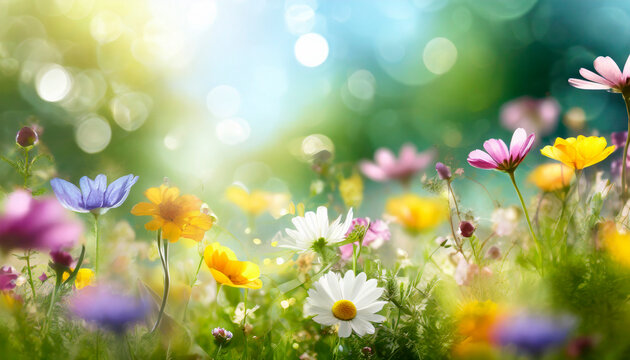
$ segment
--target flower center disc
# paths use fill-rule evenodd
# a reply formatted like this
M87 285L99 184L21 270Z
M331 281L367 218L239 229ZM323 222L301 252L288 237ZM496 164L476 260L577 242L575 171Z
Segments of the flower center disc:
M341 320L351 320L356 317L357 310L355 305L351 301L347 300L339 300L333 305L332 310L333 315L337 318Z

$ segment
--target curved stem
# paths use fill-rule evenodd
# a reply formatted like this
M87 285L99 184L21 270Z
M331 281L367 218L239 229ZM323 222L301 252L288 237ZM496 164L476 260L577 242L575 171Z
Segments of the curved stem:
M170 283L170 277L168 263L168 247L169 243L168 240L164 241L163 250L161 250L162 242L161 230L158 230L157 237L158 252L163 266L164 276L164 288L162 301L161 305L156 322L151 332L155 332L159 326L160 323L163 316L167 301L169 291Z
M197 268L193 279L190 286L191 290L191 292L186 302L183 315L182 321L185 321L188 307L189 305L190 300L192 296L192 290L197 280L200 269L204 260L204 256L201 256L200 261Z
M49 307L47 312L46 317L44 328L44 336L46 336L49 327L50 317L52 313L54 306L56 298L56 295L62 283L62 272L57 271L56 276L56 282L55 286L52 291L51 296Z
M451 179L447 180L446 181L448 188L449 191L453 199L454 204L456 208L457 215L460 222L461 222L461 215L455 195L454 191L451 185Z
M627 156L628 150L630 143L630 96L627 96L624 92L623 96L627 111L628 117L628 131L626 136L626 140L623 153L622 162L622 177L621 181L622 193L622 200L624 204L628 199L628 190L626 178L627 170Z
M32 271L30 263L31 250L30 249L26 251L25 257L27 266L28 274L28 279L31 289L33 302L35 301L36 293L32 276Z
M72 284L72 283L76 277L84 259L86 249L85 245L82 245L82 249L74 269L70 274L70 275L63 283L64 286L68 284Z
M539 256L540 265L542 268L542 248L535 234L526 206L520 191L515 180L514 173L509 171L510 178L519 198L524 212L531 235L536 245Z
M247 311L247 306L248 290L246 287L244 290L244 301L243 299L244 307L244 313L243 320L241 325L243 332L244 340L245 344L244 353L244 359L248 359L248 339L246 331L246 321L248 312Z

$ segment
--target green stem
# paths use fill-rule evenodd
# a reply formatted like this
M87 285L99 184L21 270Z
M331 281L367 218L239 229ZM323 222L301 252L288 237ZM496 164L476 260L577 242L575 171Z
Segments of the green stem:
M82 249L76 265L73 271L71 272L69 277L64 281L62 285L64 286L68 284L72 284L72 283L76 277L82 265L83 260L84 260L86 249L85 245L82 245Z
M538 251L540 264L542 268L542 248L536 236L533 228L531 222L526 206L520 191L515 180L514 173L509 171L510 178L519 198L526 218L529 229Z
M244 352L244 359L248 359L248 337L246 331L247 308L248 289L246 287L244 290L244 297L243 301L244 305L244 314L241 326L243 333L245 345Z
M24 164L24 170L23 174L24 180L24 188L27 189L28 187L28 180L30 176L29 161L29 150L28 148L24 148L25 157Z
M44 336L46 336L49 327L50 319L55 302L56 299L56 295L62 283L62 272L58 271L57 271L56 276L56 282L55 286L52 291L51 296L49 307L46 315L46 319L44 329Z
M30 249L26 251L25 255L27 267L28 274L28 278L32 293L32 297L34 303L35 302L36 294L36 293L32 276L32 271L30 263L31 250Z
M447 180L446 179L447 186L450 193L453 199L454 204L456 208L456 210L458 217L458 218L461 223L461 215L455 195L454 191L451 185L451 179Z
M98 274L99 268L99 239L100 237L99 230L98 215L93 213L94 219L94 224L95 244L95 274Z
M170 283L170 277L168 263L168 247L169 243L168 240L164 241L163 250L161 249L162 243L162 236L161 230L158 230L157 237L158 252L163 266L164 276L164 288L162 301L156 322L154 326L151 331L152 333L156 331L161 321L166 305L169 291Z
M621 181L622 193L622 200L624 204L628 199L628 188L626 179L627 169L627 165L626 165L628 149L630 144L630 96L623 92L624 103L625 101L627 111L628 119L628 132L626 138L622 160L622 177Z
M192 290L197 280L200 269L203 263L204 258L205 257L201 256L200 260L193 279L190 286L191 292L186 302L183 315L182 321L185 321L186 317L187 311L192 294Z

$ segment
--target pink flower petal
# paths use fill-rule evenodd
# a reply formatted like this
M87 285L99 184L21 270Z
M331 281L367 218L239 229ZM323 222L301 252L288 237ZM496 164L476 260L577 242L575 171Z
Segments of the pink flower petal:
M394 155L391 150L385 148L381 148L376 151L375 156L375 161L377 165L387 172L391 168L395 167L396 163L396 159Z
M579 71L579 72L584 78L590 81L604 85L607 85L611 87L615 86L615 84L610 81L591 71L587 69L583 68L582 67Z
M596 83L590 81L586 81L581 79L570 78L568 81L570 85L577 88L589 90L606 90L611 88L611 86L604 85Z
M360 162L360 168L364 175L371 179L375 181L387 181L388 177L385 171L375 164L367 161Z
M519 155L520 161L522 161L531 149L535 140L535 134L530 134L527 139L524 146L523 146L520 154Z
M608 57L600 57L595 58L594 64L595 70L605 78L611 82L616 85L624 82L621 71L617 65L612 58Z
M629 55L624 66L623 73L623 75L626 80L630 77L630 55Z
M489 155L494 159L497 164L500 164L509 159L509 151L506 144L502 140L498 139L489 139L484 142L484 148Z
M523 128L517 128L513 134L511 141L509 151L510 149L510 158L514 161L518 161L519 158L524 146L527 139L527 134Z
M482 169L494 169L498 168L498 165L494 159L488 154L483 151L477 149L477 150L472 151L469 155L467 160L471 166L476 167Z
M414 162L416 155L416 148L414 145L410 144L406 144L401 147L399 154L398 163L399 166L410 166Z

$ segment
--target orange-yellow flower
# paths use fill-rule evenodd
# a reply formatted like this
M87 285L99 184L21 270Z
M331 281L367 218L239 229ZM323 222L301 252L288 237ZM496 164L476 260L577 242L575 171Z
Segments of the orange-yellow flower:
M261 214L269 208L270 204L270 194L267 192L256 190L250 193L246 190L239 186L233 185L226 189L226 198L247 213L256 216Z
M619 232L616 227L615 223L609 222L602 226L601 234L603 239L603 244L612 259L625 267L630 267L630 233Z
M617 147L611 146L607 147L607 142L605 138L593 136L587 137L581 135L576 138L572 137L565 139L557 138L553 146L545 146L541 151L542 155L546 156L553 159L561 162L574 169L582 169L600 162L607 158Z
M549 192L562 189L568 186L574 176L574 169L561 163L549 163L540 165L533 170L527 179L543 191Z
M216 242L207 246L204 252L204 259L214 278L218 283L232 287L258 289L262 287L262 281L259 279L260 275L260 270L258 266L252 262L246 261L238 261L236 256L232 250Z
M150 231L162 230L162 237L172 242L176 242L180 238L185 238L197 241L201 241L206 231L212 227L213 223L213 218L207 214L201 212L202 201L192 195L180 195L178 187L169 187L165 185L161 186L147 189L145 195L151 202L142 202L137 204L132 208L131 213L137 216L152 216L152 220L145 224L145 228Z
M386 204L386 213L394 217L402 224L409 229L419 231L433 227L439 224L447 218L448 214L448 207L445 199L437 198L425 198L412 194L406 194L396 197L390 198Z
M79 290L87 286L91 285L94 278L96 274L90 269L86 268L82 268L78 270L75 280L75 287ZM71 267L69 272L64 272L62 279L63 281L67 280L71 274L69 273L75 270Z
M471 301L464 304L459 310L457 314L458 324L458 331L460 334L470 338L474 341L488 341L490 338L490 333L493 326L499 315L499 309L497 304L489 300L483 302L477 301Z

